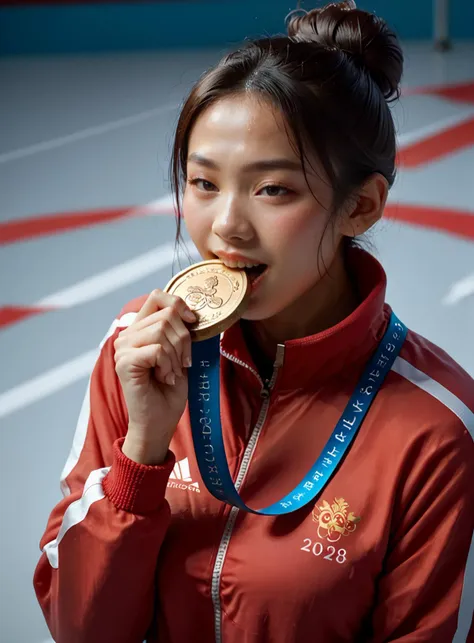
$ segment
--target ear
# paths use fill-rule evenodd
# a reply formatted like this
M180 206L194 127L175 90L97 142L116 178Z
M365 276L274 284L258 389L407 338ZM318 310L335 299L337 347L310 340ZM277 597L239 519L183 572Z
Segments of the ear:
M387 200L389 187L386 178L379 173L375 173L369 177L362 187L355 192L344 210L340 219L340 231L343 236L354 237L362 234L366 232L376 223L381 219L385 206Z

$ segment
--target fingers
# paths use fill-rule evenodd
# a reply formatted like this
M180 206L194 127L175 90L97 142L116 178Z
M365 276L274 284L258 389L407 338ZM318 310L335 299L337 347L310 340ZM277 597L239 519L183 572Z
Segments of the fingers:
M139 379L143 378L143 373L153 369L157 380L168 385L175 385L175 376L173 370L172 361L163 345L147 345L136 348L120 349L115 352L116 371L119 376L128 380Z
M171 355L174 352L170 344L160 344L155 347L155 360L154 375L157 380L170 386L174 386L176 382L176 375L174 368L173 359Z
M188 329L182 320L171 308L168 308L157 312L142 320L135 326L133 325L129 327L129 332L132 333L136 330L152 327L157 331L162 330L169 340L176 348L180 364L184 368L191 366L192 348L191 336ZM150 335L150 340L153 336L154 335Z
M185 321L192 324L196 319L195 315L182 299L158 289L152 291L136 317L134 325L157 311L170 308Z
M191 366L191 337L188 329L178 315L170 308L156 312L123 330L119 335L116 341L116 350L125 345L140 347L149 344L161 344L167 347L174 364L174 369L178 377L182 375L181 369ZM170 351L168 343L175 349Z
M138 348L150 345L161 345L164 349L168 357L171 361L172 369L177 377L183 377L182 349L179 337L170 323L166 320L159 320L159 321L138 331L130 336L129 340L134 348Z
M120 364L119 368L131 370L131 363L137 370L146 369L154 369L157 380L169 384L174 384L177 378L183 377L183 368L191 367L191 359L192 351L191 336L183 318L196 321L196 317L188 308L182 299L167 294L160 291L154 291L146 301L133 323L127 328L121 331L114 343L116 355L116 362ZM165 308L159 307L166 304Z
M191 340L188 329L184 323L193 323L197 321L197 317L181 298L159 290L154 290L150 295L131 326L127 330L132 333L136 328L142 328L163 319L167 320L174 330L181 343L177 349L179 361L183 368L188 368L191 364ZM171 330L167 326L167 335L169 340L175 344Z

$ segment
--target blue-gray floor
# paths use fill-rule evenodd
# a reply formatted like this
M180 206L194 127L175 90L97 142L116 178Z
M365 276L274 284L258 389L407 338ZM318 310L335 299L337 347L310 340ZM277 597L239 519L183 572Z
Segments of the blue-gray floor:
M0 307L50 305L59 309L28 317L0 326L0 476L1 537L0 636L2 643L41 643L49 638L32 589L32 575L39 556L38 543L50 511L60 497L58 480L70 447L94 349L123 304L134 297L166 284L172 272L174 222L169 213L168 159L180 102L192 82L219 56L217 51L124 55L0 60L0 221L7 222L57 213L84 212L117 206L133 209L153 202L150 213L2 245L0 253ZM370 238L389 275L388 301L409 326L439 344L474 375L474 258L473 235L448 232L449 225L417 226L392 217L382 222ZM454 210L474 217L474 145L401 170L390 204L429 206ZM406 95L395 108L401 147L423 140L474 116L474 99L454 100L432 95ZM429 45L410 45L407 49L406 89L474 80L474 45L463 44L446 55L434 53ZM463 224L463 230L473 230L472 225Z

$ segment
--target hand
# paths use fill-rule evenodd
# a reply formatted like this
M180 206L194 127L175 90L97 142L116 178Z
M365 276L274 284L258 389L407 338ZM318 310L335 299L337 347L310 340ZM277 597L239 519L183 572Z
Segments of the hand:
M122 387L129 416L128 432L123 447L124 454L134 460L146 464L159 464L164 460L172 437L186 406L188 395L187 367L191 366L191 336L185 322L191 324L198 319L182 299L159 290L153 290L132 324L120 333L114 344L116 369Z

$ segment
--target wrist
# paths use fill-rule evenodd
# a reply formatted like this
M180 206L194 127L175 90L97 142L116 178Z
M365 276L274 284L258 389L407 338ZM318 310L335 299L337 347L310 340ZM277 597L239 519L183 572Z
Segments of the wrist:
M135 439L131 436L127 435L122 446L122 453L128 458L136 463L151 466L163 465L169 449L169 444L161 444L153 445Z

